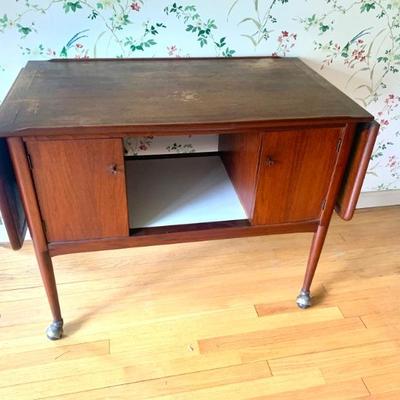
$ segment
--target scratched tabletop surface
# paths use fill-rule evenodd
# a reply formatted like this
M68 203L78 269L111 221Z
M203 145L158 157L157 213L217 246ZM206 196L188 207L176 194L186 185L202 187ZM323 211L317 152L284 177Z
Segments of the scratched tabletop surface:
M352 119L360 121L367 121L373 119L370 114L297 58L264 58L209 59L189 59L69 60L31 61L21 71L0 108L0 137L29 134L42 130L64 132L78 128L131 128L203 124L211 127L219 124L318 119Z

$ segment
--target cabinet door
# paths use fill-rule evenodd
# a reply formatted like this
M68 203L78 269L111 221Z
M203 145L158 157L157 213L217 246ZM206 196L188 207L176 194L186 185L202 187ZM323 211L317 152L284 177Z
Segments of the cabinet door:
M65 241L124 236L129 234L126 190L122 141L118 139L89 139L87 140L50 140L28 141L27 146L28 152L31 159L32 171L40 208L48 241Z
M316 129L299 130L265 133L263 138L260 159L253 224L277 224L319 219L324 202L335 166L342 136L342 128L314 128Z

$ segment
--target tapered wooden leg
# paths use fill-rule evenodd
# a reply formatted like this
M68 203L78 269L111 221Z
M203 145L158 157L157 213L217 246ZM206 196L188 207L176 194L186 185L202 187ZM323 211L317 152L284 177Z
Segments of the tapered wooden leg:
M42 223L41 216L31 175L24 145L20 137L8 138L7 142L14 169L21 195L29 228L32 238L40 272L48 299L53 317L53 321L47 329L46 333L48 338L52 340L56 340L62 338L63 328L63 321L61 315L56 285L51 257L48 252L47 242Z
M297 305L301 308L307 308L311 306L311 300L310 289L323 246L326 237L328 226L323 226L319 225L317 230L314 234L309 257L305 276L302 288L297 298Z
M35 250L40 272L49 303L53 319L53 322L49 326L46 331L47 337L52 340L56 340L61 338L63 333L63 320L62 320L59 302L56 284L53 268L51 257L49 256L48 251L41 251L35 249Z

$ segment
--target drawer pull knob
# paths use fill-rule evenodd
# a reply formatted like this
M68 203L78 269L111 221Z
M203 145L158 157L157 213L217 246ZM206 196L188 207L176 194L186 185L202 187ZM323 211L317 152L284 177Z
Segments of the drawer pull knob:
M110 165L109 169L112 174L115 175L118 173L118 168L117 164L114 164Z
M266 160L266 162L267 166L271 166L275 164L275 161L272 157L268 156Z

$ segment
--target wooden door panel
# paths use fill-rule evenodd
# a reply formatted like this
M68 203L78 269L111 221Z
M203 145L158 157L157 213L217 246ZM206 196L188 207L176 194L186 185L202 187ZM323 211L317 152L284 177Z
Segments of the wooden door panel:
M89 139L87 140L52 140L28 141L27 147L31 160L33 177L48 241L63 241L125 236L129 235L127 202L122 141L118 139Z
M338 153L339 144L342 134L342 128L316 128L312 129L265 133L263 139L258 178L256 203L252 224L275 224L311 220L319 218L335 165Z

